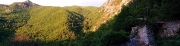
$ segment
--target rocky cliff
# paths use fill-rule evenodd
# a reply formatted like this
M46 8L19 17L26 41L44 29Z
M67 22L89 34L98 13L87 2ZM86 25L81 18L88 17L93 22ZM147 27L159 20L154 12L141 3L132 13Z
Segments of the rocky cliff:
M131 0L106 0L108 1L104 3L101 7L99 11L99 12L103 12L102 16L98 19L100 20L97 20L97 21L95 25L95 26L92 27L93 32L94 31L98 29L101 24L106 23L106 21L110 19L120 12L122 8L122 6L124 6L128 4Z
M122 6L126 5L132 0L108 0L108 1L104 3L101 7L101 10L98 12L106 12L105 16L106 15L113 16L114 15L118 13L119 13L122 8Z
M179 34L178 33L180 30L180 21L168 21L170 22L166 22L162 25L161 29L158 34L162 37L169 37L178 36Z
M28 8L32 7L41 6L37 4L30 1L31 0L27 0L23 2L16 2L10 5L10 7L17 8Z

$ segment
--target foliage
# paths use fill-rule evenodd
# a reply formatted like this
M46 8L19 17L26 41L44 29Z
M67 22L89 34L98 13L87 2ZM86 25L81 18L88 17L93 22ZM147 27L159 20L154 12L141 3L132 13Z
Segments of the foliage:
M84 32L85 32L90 29L90 28L96 24L97 20L99 20L99 18L103 16L103 14L102 16L103 12L99 12L100 8L97 9L93 12L86 16L84 22L83 21L84 29L83 27Z
M24 2L14 3L8 6L10 7L8 8L4 8L5 5L0 5L0 45L4 45L11 44L15 46L22 45L26 46L31 45L29 46L37 45L62 46L104 46L119 45L124 42L128 41L128 37L130 29L133 26L145 24L153 23L159 20L164 21L176 20L180 20L179 11L179 1L177 0L170 0L172 1L166 0L133 0L131 3L126 6L124 6L121 12L122 13L117 14L114 19L110 20L106 23L101 25L99 29L95 32L89 32L87 30L91 29L89 28L91 27L97 23L97 20L101 20L99 18L103 16L103 12L99 12L101 8L93 7L89 6L89 7L74 6L60 7L56 7L44 6L34 7L33 3ZM161 40L157 39L157 43L163 43L157 45L170 45L168 46L175 45L179 46L178 42L167 42L164 40L168 40L175 39L177 38L169 38ZM22 6L18 6L18 4L24 4L29 6L29 8L22 8ZM123 0L116 0L116 3L118 4ZM8 9L11 11L8 14L6 11ZM82 31L87 31L86 34ZM168 44L165 43L170 43Z
M67 42L66 40L66 42L62 41L63 45L66 46L72 45L81 46L106 46L115 45L119 45L124 42L128 41L128 33L123 30L117 31L113 31L112 28L113 24L112 26L112 21L113 20L109 21L105 24L101 25L101 27L95 32L88 32L83 35L79 36L81 37L74 40L71 40Z
M124 30L126 31L130 31L132 26L141 25L142 25L146 24L151 26L153 24L151 23L156 23L158 21L165 21L180 20L179 17L180 19L179 14L180 16L179 11L180 5L176 5L179 4L180 1L176 0L170 0L172 1L168 0L134 0L131 2L126 6L124 6L121 12L121 13L118 14L118 16L116 16L114 20L112 25L114 26L112 27L114 31ZM156 43L161 43L157 45L159 46L160 45L165 46L165 45L169 46L176 45L174 46L178 45L176 46L180 45L178 43L180 42L175 42L169 43L171 42L164 42L172 39L166 39L163 40L159 39L155 39L159 42ZM157 26L156 26L155 28L161 28ZM173 39L175 38L171 38Z
M172 5L175 4L176 4L180 1L175 0L171 1L165 0L160 0L162 1L158 0L160 1L154 0L155 1L149 0L145 0L147 1L141 0L134 0L133 2L129 3L129 5L128 6L124 6L120 14L117 14L119 15L115 17L115 21L114 25L119 25L121 26L116 26L112 27L117 29L113 29L116 30L125 29L130 27L131 26L136 25L140 25L144 24L151 23L155 22L159 20L164 21L174 20L178 20L179 19L178 12L179 14L178 9L179 11L178 7L179 8L178 4L177 6Z
M92 12L88 10L84 8L83 8L80 6L65 6L67 7L62 7L72 12L75 12L84 16L85 16L91 13Z
M180 41L179 43L180 39L179 37L167 37L169 38L165 38L157 40L156 41L157 45L160 46L179 46L180 44L179 45Z
M126 33L122 31L121 32L117 32L110 30L97 30L99 31L89 33L85 35L83 39L82 40L81 44L78 45L85 46L105 46L114 45L118 45L123 42L127 41L127 36L125 35Z
M34 41L39 42L46 45L58 45L61 44L56 42L67 40L70 39L76 39L76 36L80 36L78 35L81 34L82 27L82 23L84 19L83 15L73 12L70 11L59 7L34 7L36 8L31 8L29 13L31 17L30 18L27 23L27 24L19 28L16 32L16 34L27 34L27 36L31 38Z
M90 11L91 12L93 12L99 8L100 7L89 6L85 6L83 7L82 5L82 9L83 8Z
M14 34L16 29L24 25L25 23L26 25L27 20L28 22L29 16L28 9L16 9L12 11L14 12L7 13L4 11L10 8L5 8L6 5L3 5L2 8L0 8L1 9L2 9L1 13L0 14L0 35L1 33L0 38L0 43L1 45L5 45L10 44L11 38L12 38Z

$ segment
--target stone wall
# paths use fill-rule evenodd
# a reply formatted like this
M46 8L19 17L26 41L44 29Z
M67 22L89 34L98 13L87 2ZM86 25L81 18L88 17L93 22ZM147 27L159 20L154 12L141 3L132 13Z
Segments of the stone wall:
M180 29L180 21L171 21L167 22L164 22L166 23L162 25L162 29L160 30L161 32L159 35L162 37L170 37L180 35L177 33Z

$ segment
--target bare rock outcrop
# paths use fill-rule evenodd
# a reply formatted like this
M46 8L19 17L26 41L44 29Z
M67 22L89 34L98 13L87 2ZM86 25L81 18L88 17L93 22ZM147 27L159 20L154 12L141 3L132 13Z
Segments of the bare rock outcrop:
M95 22L98 24L94 24L96 25L92 27L94 32L96 30L97 30L101 24L106 23L106 21L112 18L121 11L122 7L123 6L127 5L131 0L109 0L103 4L100 9L99 12L103 12L102 16L101 16L100 20L96 20L99 22Z
M12 5L15 5L12 7L17 8L28 8L32 7L41 6L39 5L34 3L29 0L27 0L23 2L16 2Z
M161 31L159 35L162 37L170 37L180 35L177 33L180 29L180 21L171 21L167 22L164 22L166 23L162 25L162 29L159 31Z
M140 26L132 27L131 35L130 36L130 40L124 44L120 45L123 46L155 46L153 33L152 30L148 29L146 25L142 25L144 26Z

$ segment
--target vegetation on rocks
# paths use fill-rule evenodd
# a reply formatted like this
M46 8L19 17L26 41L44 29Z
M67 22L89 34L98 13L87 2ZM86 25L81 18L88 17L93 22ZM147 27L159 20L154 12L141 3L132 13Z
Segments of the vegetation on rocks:
M96 20L102 20L103 14L105 12L99 12L100 8L96 7L88 6L90 7L76 6L57 7L45 6L40 6L31 2L24 2L14 3L10 5L0 5L0 45L4 45L4 46L8 45L17 46L21 45L24 46L37 46L35 45L42 46L103 46L120 45L128 41L129 36L131 29L132 26L147 24L150 25L155 22L160 20L161 21L165 21L180 20L180 12L179 14L180 8L180 4L179 6L180 1L176 0L134 0L127 5L128 6L123 6L123 8L121 12L117 14L114 18L112 18L105 23L101 25L100 26L96 31L92 32L89 29L93 26L99 22ZM162 45L163 46L168 45L166 46L176 45L178 46L179 40L180 42L179 37L175 38L176 37L167 37L167 38L160 40L162 39L156 39L156 41L157 45L161 46ZM117 4L121 2L123 0L117 0ZM18 6L18 4L26 4L23 6Z

